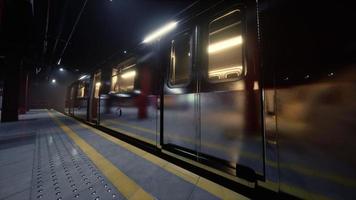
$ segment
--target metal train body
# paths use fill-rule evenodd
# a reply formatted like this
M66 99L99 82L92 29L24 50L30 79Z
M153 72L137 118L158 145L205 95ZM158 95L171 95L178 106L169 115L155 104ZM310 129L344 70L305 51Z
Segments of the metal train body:
M131 55L108 62L92 74L72 84L68 89L66 113L132 137L154 146L164 152L232 180L252 187L256 185L302 198L355 199L356 175L356 159L353 145L356 138L356 106L355 45L348 22L352 17L346 6L319 2L309 3L306 7L301 1L226 1L198 4L177 16L178 24L174 30L159 39L148 44L141 44ZM330 22L338 25L337 30L320 30ZM334 16L327 13L330 9L339 10Z

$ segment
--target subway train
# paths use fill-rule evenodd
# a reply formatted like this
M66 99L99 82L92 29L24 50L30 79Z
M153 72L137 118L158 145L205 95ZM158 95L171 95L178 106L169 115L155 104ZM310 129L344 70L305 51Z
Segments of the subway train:
M305 199L356 199L356 151L354 145L356 138L356 33L352 26L356 17L351 4L346 2L265 0L261 1L223 1L198 1L173 17L170 22L150 34L139 44L125 54L109 59L90 74L84 75L68 87L65 112L69 115L140 141L168 155L248 187L259 187Z

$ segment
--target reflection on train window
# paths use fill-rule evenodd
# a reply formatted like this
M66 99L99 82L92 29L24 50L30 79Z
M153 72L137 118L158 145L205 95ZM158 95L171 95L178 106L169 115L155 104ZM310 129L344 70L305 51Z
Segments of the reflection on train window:
M118 87L118 82L117 84L118 78L118 69L114 68L113 67L112 74L111 87L111 91L114 92L119 90Z
M136 74L135 67L134 69L135 64L133 64L125 67L119 71L118 69L113 69L112 76L112 83L111 88L112 92L118 92L122 93L125 92L129 92L133 91L134 87L134 82Z
M78 92L77 97L79 98L83 98L85 95L85 84L84 83L80 83L78 86Z
M94 84L95 82L94 89L94 98L99 98L99 94L101 85L100 79L101 77L101 73L99 72L100 73L96 73L94 77Z
M173 85L178 85L187 84L189 81L191 71L192 43L192 38L190 34L186 33L182 35L171 41L171 52L170 73L170 84Z
M209 44L207 49L208 55L208 74L209 80L214 81L223 81L230 80L238 78L242 75L243 67L243 59L242 46L243 40L241 26L241 19L239 10L234 10L223 15L217 18L210 22L209 27Z
M75 97L75 87L72 86L71 88L70 99L74 99Z

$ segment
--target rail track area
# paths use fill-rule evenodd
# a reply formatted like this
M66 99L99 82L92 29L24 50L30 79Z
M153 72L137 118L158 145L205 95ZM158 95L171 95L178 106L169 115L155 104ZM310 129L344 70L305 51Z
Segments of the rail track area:
M54 111L40 110L32 110L18 122L0 124L0 199L54 199L58 200L65 199L155 199L248 199L246 197L158 157L84 124Z

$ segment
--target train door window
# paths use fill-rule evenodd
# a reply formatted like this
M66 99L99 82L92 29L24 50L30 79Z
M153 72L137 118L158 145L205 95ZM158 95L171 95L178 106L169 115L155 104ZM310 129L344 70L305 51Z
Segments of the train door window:
M100 79L101 73L97 73L96 75L95 73L94 80L95 84L94 88L95 86L94 91L94 98L99 98L100 89L101 85Z
M239 10L233 10L222 15L213 20L209 24L209 42L207 50L208 54L208 77L210 81L215 81L219 82L224 81L229 81L238 79L243 73L243 52L242 45L243 41L242 32L241 15Z
M71 100L74 99L75 95L75 87L72 86L71 88L70 97Z
M118 70L117 68L113 68L112 73L111 87L111 91L113 92L117 92L119 91L118 78Z
M120 72L120 74L118 77L118 82L119 92L129 92L133 91L134 87L134 82L136 74L136 72L135 68L136 64L133 64L123 68Z
M79 83L78 88L78 93L77 97L79 98L83 98L85 95L85 84L83 83Z
M176 86L188 84L189 80L190 80L192 63L192 36L191 34L187 32L175 38L171 43L171 50L170 73L169 82L171 86Z

